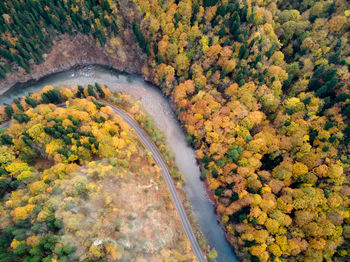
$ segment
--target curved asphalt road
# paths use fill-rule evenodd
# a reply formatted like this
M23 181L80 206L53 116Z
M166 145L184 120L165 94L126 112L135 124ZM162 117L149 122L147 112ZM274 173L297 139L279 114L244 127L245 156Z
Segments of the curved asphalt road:
M135 131L137 135L145 146L151 153L157 164L161 169L162 174L171 194L174 204L178 213L183 226L185 232L191 244L192 249L196 257L199 262L205 262L206 260L200 248L197 240L192 229L176 189L166 164L156 147L148 136L143 129L139 126L137 122L124 111L108 103L104 102L105 104L109 106L113 109L115 113L122 117L125 122Z
M108 103L104 102L103 103L109 106L113 109L115 113L122 117L125 122L134 130L139 138L145 146L151 153L158 166L161 168L161 172L170 192L175 206L178 213L187 237L189 240L193 251L196 257L199 262L205 262L206 260L201 250L197 240L192 229L186 214L183 207L182 203L177 192L167 166L161 155L149 137L133 118L129 116L126 112ZM6 129L9 125L10 121L0 126ZM60 104L59 107L65 107L65 104Z

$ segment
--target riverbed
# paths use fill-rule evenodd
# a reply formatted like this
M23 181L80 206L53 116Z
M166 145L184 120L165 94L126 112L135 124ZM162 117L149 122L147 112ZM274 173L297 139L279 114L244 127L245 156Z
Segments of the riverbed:
M191 202L194 214L201 228L211 247L213 247L217 250L218 256L217 261L221 262L238 261L231 246L227 241L223 230L217 221L217 217L214 211L213 205L208 201L205 189L204 184L200 179L200 171L196 159L195 151L187 144L185 135L175 115L167 98L163 96L159 89L145 82L140 76L123 74L122 73L99 66L88 66L80 69L59 73L47 77L35 83L22 84L12 88L0 96L0 105L7 103L11 103L14 98L23 96L31 92L36 92L42 89L46 85L70 87L76 85L86 86L95 82L106 85L113 91L120 91L131 95L142 103L146 111L153 117L158 128L162 130L166 137L168 144L172 149L175 154L175 159L180 171L184 174L186 182L184 189Z

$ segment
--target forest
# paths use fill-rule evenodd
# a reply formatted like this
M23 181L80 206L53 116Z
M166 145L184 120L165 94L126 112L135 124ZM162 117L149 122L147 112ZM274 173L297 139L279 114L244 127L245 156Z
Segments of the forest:
M66 34L73 36L77 34L92 35L97 45L108 50L118 47L118 40L133 34L137 49L144 64L142 75L158 86L174 103L177 115L186 130L189 144L194 147L202 167L202 179L206 180L214 195L218 216L227 233L228 239L242 261L348 261L350 257L350 186L349 182L350 116L350 2L345 0L304 0L300 1L274 0L132 0L125 1L97 0L54 0L5 0L0 3L0 76L5 79L12 73L19 71L26 74L43 61L53 46L52 40ZM24 104L22 100L3 108L3 118L12 116L19 122L27 122L29 116L15 111ZM42 97L43 101L53 102L61 98L53 91ZM72 156L62 151L57 157L67 159ZM35 104L37 100L30 97L24 102ZM23 135L28 144L31 136ZM11 141L6 135L1 142ZM83 89L78 94L90 91ZM54 135L57 130L49 130Z
M52 262L77 261L114 261L121 258L132 261L147 259L155 261L173 260L178 261L190 261L194 258L184 233L179 229L180 221L176 214L175 208L169 198L168 190L153 159L130 128L111 108L96 100L109 98L121 107L127 108L132 102L123 94L111 94L107 88L97 83L84 88L80 86L73 89L46 87L39 93L35 93L16 101L11 105L3 107L1 111L3 121L11 120L9 127L0 131L0 217L0 261L25 261L29 262L42 261ZM164 148L163 154L169 166L177 170L172 157L165 147L161 134L153 126L152 131L157 138L153 141ZM130 109L135 117L149 126L153 125L140 107L134 104Z

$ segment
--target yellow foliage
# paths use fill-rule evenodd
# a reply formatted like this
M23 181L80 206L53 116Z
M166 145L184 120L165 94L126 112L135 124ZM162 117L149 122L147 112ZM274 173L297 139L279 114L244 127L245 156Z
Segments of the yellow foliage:
M57 150L61 148L64 144L65 143L61 140L55 139L56 140L52 140L51 142L47 144L45 150L48 155L53 156L55 155Z
M331 179L335 179L341 177L343 174L343 167L339 165L333 164L332 164L328 170L327 174Z
M35 195L39 194L43 192L49 187L45 182L41 180L42 181L39 181L32 183L29 187L30 190L33 195Z
M276 235L276 243L284 253L285 252L288 250L288 244L287 237L283 235Z
M46 220L46 218L50 216L51 214L52 216L52 212L48 209L44 207L44 209L38 214L37 219L40 222L42 222Z
M296 180L300 175L303 175L307 173L308 171L308 167L302 163L298 162L296 162L293 166L293 176Z
M250 253L255 256L259 258L259 261L263 262L267 262L269 258L269 255L267 251L266 253L266 244L262 244L264 245L257 245L250 248Z
M49 85L45 86L41 91L40 94L43 94L49 91L54 89L53 86Z
M37 123L39 124L36 124L30 127L27 131L30 136L35 142L39 142L41 139L40 135L43 133L43 125L41 123Z
M111 245L107 245L106 247L106 251L110 254L113 259L113 260L117 260L121 258L123 254L122 252L117 252L117 250L118 244L115 244Z
M283 254L279 246L278 245L273 243L274 244L272 244L268 246L268 250L276 257L278 258L279 257Z
M71 89L70 89L63 87L60 89L60 92L64 99L73 98L74 96L74 95Z
M262 229L263 230L256 230L254 234L255 235L254 239L259 243L264 244L266 241L269 235L269 234L266 230Z
M13 152L9 150L10 149L6 146L0 146L0 165L3 164L5 164L11 162L15 159L15 156ZM14 171L17 169L10 169Z
M295 209L314 209L319 205L326 203L326 201L323 190L318 188L315 188L308 186L306 187L305 187L293 190L292 194L293 196L293 204Z
M209 41L207 36L203 35L201 38L200 42L202 46L202 52L205 53L208 51L209 47Z
M222 221L223 223L227 223L229 220L229 216L225 215L222 216Z
M268 231L269 232L272 234L276 234L278 232L280 224L279 226L279 224L277 220L269 218L268 217L264 224Z
M216 56L220 53L222 49L221 45L217 44L215 45L214 45L210 47L209 48L206 54L206 55L210 57L211 56Z
M21 181L21 180L25 180L31 178L32 176L32 172L30 171L25 171L21 172L17 177L17 179Z
M328 21L327 26L330 30L330 31L334 32L338 32L342 30L347 21L346 17L342 16L334 16Z
M14 176L24 171L31 171L32 168L29 167L27 163L21 162L12 162L10 165L6 166L6 171L10 172L10 175Z
M102 255L98 246L93 245L91 246L90 246L89 250L93 255L93 256L97 258L101 257L101 255Z
M32 212L35 206L36 205L29 204L27 205L22 207L18 207L14 209L13 213L15 220L20 219L24 220L28 218L28 217Z
M271 56L270 60L273 61L271 62L277 65L280 65L284 60L284 55L281 51L277 51Z
M19 241L14 238L10 245L12 249L14 249L20 244L24 242L25 241Z
M262 199L260 195L258 194L253 194L254 204L253 202L252 206L257 206L261 203Z
M209 180L210 183L209 184L210 188L213 190L217 189L220 185L218 181L217 180L212 178L212 179Z
M175 70L172 66L168 65L165 65L163 62L160 66L159 64L156 75L156 80L159 84L159 80L165 80L166 84L169 85L175 80Z
M231 85L227 88L226 87L225 93L228 95L233 96L237 94L238 88L239 88L237 83L235 83Z
M26 239L26 244L33 247L39 245L40 239L39 237L35 236L31 236Z

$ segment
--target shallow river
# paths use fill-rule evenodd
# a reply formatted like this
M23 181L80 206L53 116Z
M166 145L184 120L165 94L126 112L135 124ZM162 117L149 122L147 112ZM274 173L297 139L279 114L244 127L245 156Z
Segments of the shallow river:
M194 150L187 145L184 133L171 108L170 104L157 88L147 83L140 76L122 74L99 66L91 66L80 69L54 74L34 84L26 84L11 89L4 94L0 96L0 104L9 103L16 97L25 95L30 92L35 92L47 85L59 86L57 85L68 86L80 85L85 86L97 82L108 86L113 91L121 91L129 94L141 101L145 109L154 119L158 128L162 130L165 134L169 145L175 153L176 162L180 170L184 175L186 182L184 189L192 204L194 214L199 223L202 231L208 240L211 247L214 247L218 253L217 261L220 262L238 261L234 253L232 248L226 240L222 229L218 224L213 205L207 199L204 184L199 180L200 174L199 167L196 162L196 158Z

